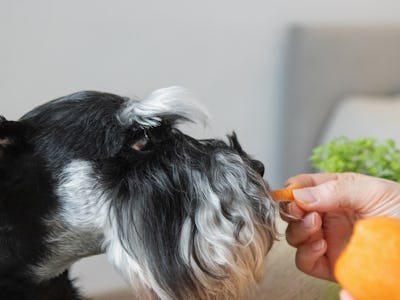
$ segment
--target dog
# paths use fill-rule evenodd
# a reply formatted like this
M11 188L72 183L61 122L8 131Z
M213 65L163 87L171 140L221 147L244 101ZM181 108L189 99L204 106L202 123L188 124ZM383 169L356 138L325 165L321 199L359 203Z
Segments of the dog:
M1 116L0 124L0 299L55 299L76 300L83 299L68 276L68 267L81 258L105 252L110 262L133 288L133 292L143 299L238 299L263 275L265 257L276 237L274 221L277 207L271 199L269 186L263 179L264 165L244 152L234 133L228 136L228 142L216 139L198 140L183 133L179 126L185 122L206 120L206 114L189 100L190 95L181 87L170 87L155 91L146 99L140 101L107 93L91 91L78 92L46 103L30 111L18 121L10 121Z

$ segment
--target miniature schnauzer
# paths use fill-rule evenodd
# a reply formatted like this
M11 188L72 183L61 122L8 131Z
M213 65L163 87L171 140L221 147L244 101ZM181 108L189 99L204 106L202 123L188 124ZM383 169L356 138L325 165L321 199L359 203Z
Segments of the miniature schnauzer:
M134 291L142 299L238 299L263 274L264 259L276 235L274 224L276 205L271 201L269 189L263 179L264 167L261 162L251 159L242 149L234 133L228 137L229 143L217 139L198 140L182 133L177 126L180 122L201 119L204 115L196 106L187 102L187 93L177 86L156 91L147 99L140 101L105 93L89 91L76 93L54 100L36 108L17 121L10 121L0 117L0 299L14 300L29 299L83 300L68 277L68 267L81 258L105 252L110 262L131 285Z

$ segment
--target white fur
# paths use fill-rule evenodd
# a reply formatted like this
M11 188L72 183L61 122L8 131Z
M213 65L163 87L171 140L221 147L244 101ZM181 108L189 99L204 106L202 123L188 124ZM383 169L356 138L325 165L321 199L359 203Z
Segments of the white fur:
M133 100L128 100L123 110L119 112L118 118L122 124L129 126L136 123L144 127L152 127L157 126L160 124L162 117L173 114L192 121L199 121L204 124L207 124L208 115L205 110L194 100L192 95L184 88L176 86L155 90L148 98L141 101Z
M80 160L76 160L68 164L58 178L59 182L58 189L56 192L60 200L60 205L54 217L46 219L46 222L52 230L48 236L46 241L51 251L50 257L46 257L38 266L34 266L33 269L39 280L41 280L53 277L61 273L72 265L78 258L100 253L104 229L107 219L108 203L106 194L100 187L98 180L90 162Z
M118 226L115 219L113 209L110 205L111 195L103 189L91 163L87 161L79 160L74 160L63 171L60 177L60 184L57 192L60 198L61 203L60 214L67 228L73 228L77 231L93 230L93 232L101 231L103 233L102 240L98 241L103 251L105 250L109 260L117 269L125 279L133 286L143 284L154 289L160 295L164 295L163 299L169 299L161 288L157 289L158 286L147 266L146 258L146 253L137 253L135 259L128 253L121 243L118 236ZM69 265L64 265L60 267L66 269ZM71 265L75 261L70 261Z
M229 279L212 280L197 264L189 251L190 231L193 222L188 217L184 223L180 239L180 253L186 264L191 267L198 281L211 292L213 291L221 295L219 299L230 299L240 297L245 288L259 280L263 272L263 260L272 242L265 233L267 229L260 226L254 225L254 217L248 202L248 196L243 193L242 185L246 185L247 176L243 169L235 166L240 166L242 162L240 157L236 155L224 156L218 154L216 158L219 162L219 169L224 175L221 179L221 184L226 185L225 180L229 181L231 187L235 192L230 206L231 211L244 219L244 225L241 231L239 242L234 238L236 225L224 217L221 208L221 200L212 189L209 180L199 172L192 171L192 181L195 182L197 196L202 202L195 214L195 221L198 232L195 239L195 246L198 251L199 259L207 269L215 274L222 276L228 275ZM221 173L216 175L220 177Z
M140 289L147 290L152 289L163 299L170 299L167 293L162 289L154 278L148 266L147 257L145 250L139 247L135 248L136 253L133 258L131 255L122 244L118 237L118 230L119 226L116 224L116 220L111 216L108 225L105 229L105 238L104 245L107 257L111 264L114 265L126 281L132 285L136 289ZM135 236L131 238L134 240Z
M204 267L222 279L215 279L206 274L197 264L190 251L191 219L186 218L181 232L179 248L181 257L194 274L193 281L197 283L197 293L205 299L214 293L219 295L219 299L231 299L240 297L247 287L258 280L263 271L263 260L272 241L266 232L273 232L272 228L266 228L256 223L254 213L249 201L263 196L267 202L266 193L260 193L259 188L251 184L248 177L251 173L239 155L225 153L214 155L215 164L212 180L202 173L188 167L187 173L192 183L191 189L188 193L200 201L195 213L194 220L198 233L195 238L194 243L199 259ZM52 245L53 255L33 270L43 278L54 276L54 272L61 272L70 266L77 258L90 255L97 251L105 251L109 260L120 272L125 279L137 290L144 290L144 297L152 297L151 288L161 299L172 300L173 291L168 290L164 283L156 281L150 267L151 263L142 242L135 232L129 235L129 244L134 246L129 250L124 246L119 234L120 226L116 219L115 207L110 206L113 195L103 187L102 182L90 161L74 160L65 167L58 179L59 183L57 192L61 205L55 219L47 221L56 229L48 238L48 243ZM227 219L222 212L222 201L227 201L232 216L240 217L244 223L238 240L234 239L236 224ZM231 189L229 194L225 195L227 186ZM134 223L139 229L144 224ZM268 214L267 219L272 220L273 216ZM87 247L81 246L89 241ZM128 223L126 230L131 230ZM203 293L205 287L208 293Z
M64 221L72 227L81 228L87 227L91 228L104 229L107 220L109 205L108 196L99 183L99 179L94 171L91 163L83 160L74 160L65 167L59 179L59 186L57 193L60 199L62 207L60 213Z

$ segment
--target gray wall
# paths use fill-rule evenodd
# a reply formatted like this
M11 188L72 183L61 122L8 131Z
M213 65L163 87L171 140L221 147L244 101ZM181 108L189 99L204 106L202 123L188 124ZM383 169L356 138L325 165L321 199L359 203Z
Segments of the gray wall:
M143 97L156 88L178 84L188 88L205 104L212 116L212 128L198 135L223 136L234 128L247 150L267 164L267 178L276 186L283 182L280 169L279 145L281 132L279 126L280 101L282 86L282 68L284 61L285 33L290 24L301 22L314 23L338 22L345 23L384 23L400 21L400 2L393 0L351 0L257 1L207 0L197 1L173 0L167 1L75 0L65 1L43 0L1 0L0 6L0 113L10 118L16 118L39 103L77 90L93 89Z

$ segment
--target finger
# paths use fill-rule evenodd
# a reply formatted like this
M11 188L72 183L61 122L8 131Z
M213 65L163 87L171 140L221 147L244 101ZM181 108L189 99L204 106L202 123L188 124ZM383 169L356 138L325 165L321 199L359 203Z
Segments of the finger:
M322 232L321 228L322 222L320 215L314 212L308 214L300 221L290 223L287 228L286 233L286 237L289 244L296 247L304 243L309 242L313 240L320 239L322 238Z
M336 174L333 179L312 187L294 190L293 193L295 201L302 209L310 211L319 211L321 212L334 211L346 209L358 210L366 205L366 200L370 195L371 177L353 173L343 173L341 174Z
M304 217L305 213L305 211L300 208L296 203L292 202L293 203L289 203L287 207L288 207L288 211L289 215L290 215L294 218L295 218L299 219Z
M305 213L305 211L300 208L296 203L292 202L289 203L285 202L280 205L281 210L280 213L282 219L287 222L292 222L296 220L299 220L304 217Z
M301 235L303 236L298 235L294 235L289 232L286 233L286 238L289 244L294 247L298 248L304 245L324 238L324 233L321 227L312 232L307 235Z
M315 241L301 245L296 253L296 264L299 269L303 272L310 275L320 278L328 280L332 280L329 263L327 257L324 255L327 249L327 242L323 239Z
M337 174L327 173L316 173L314 174L301 174L290 178L286 181L285 186L286 187L310 187L315 186L328 181L333 180L337 178Z

